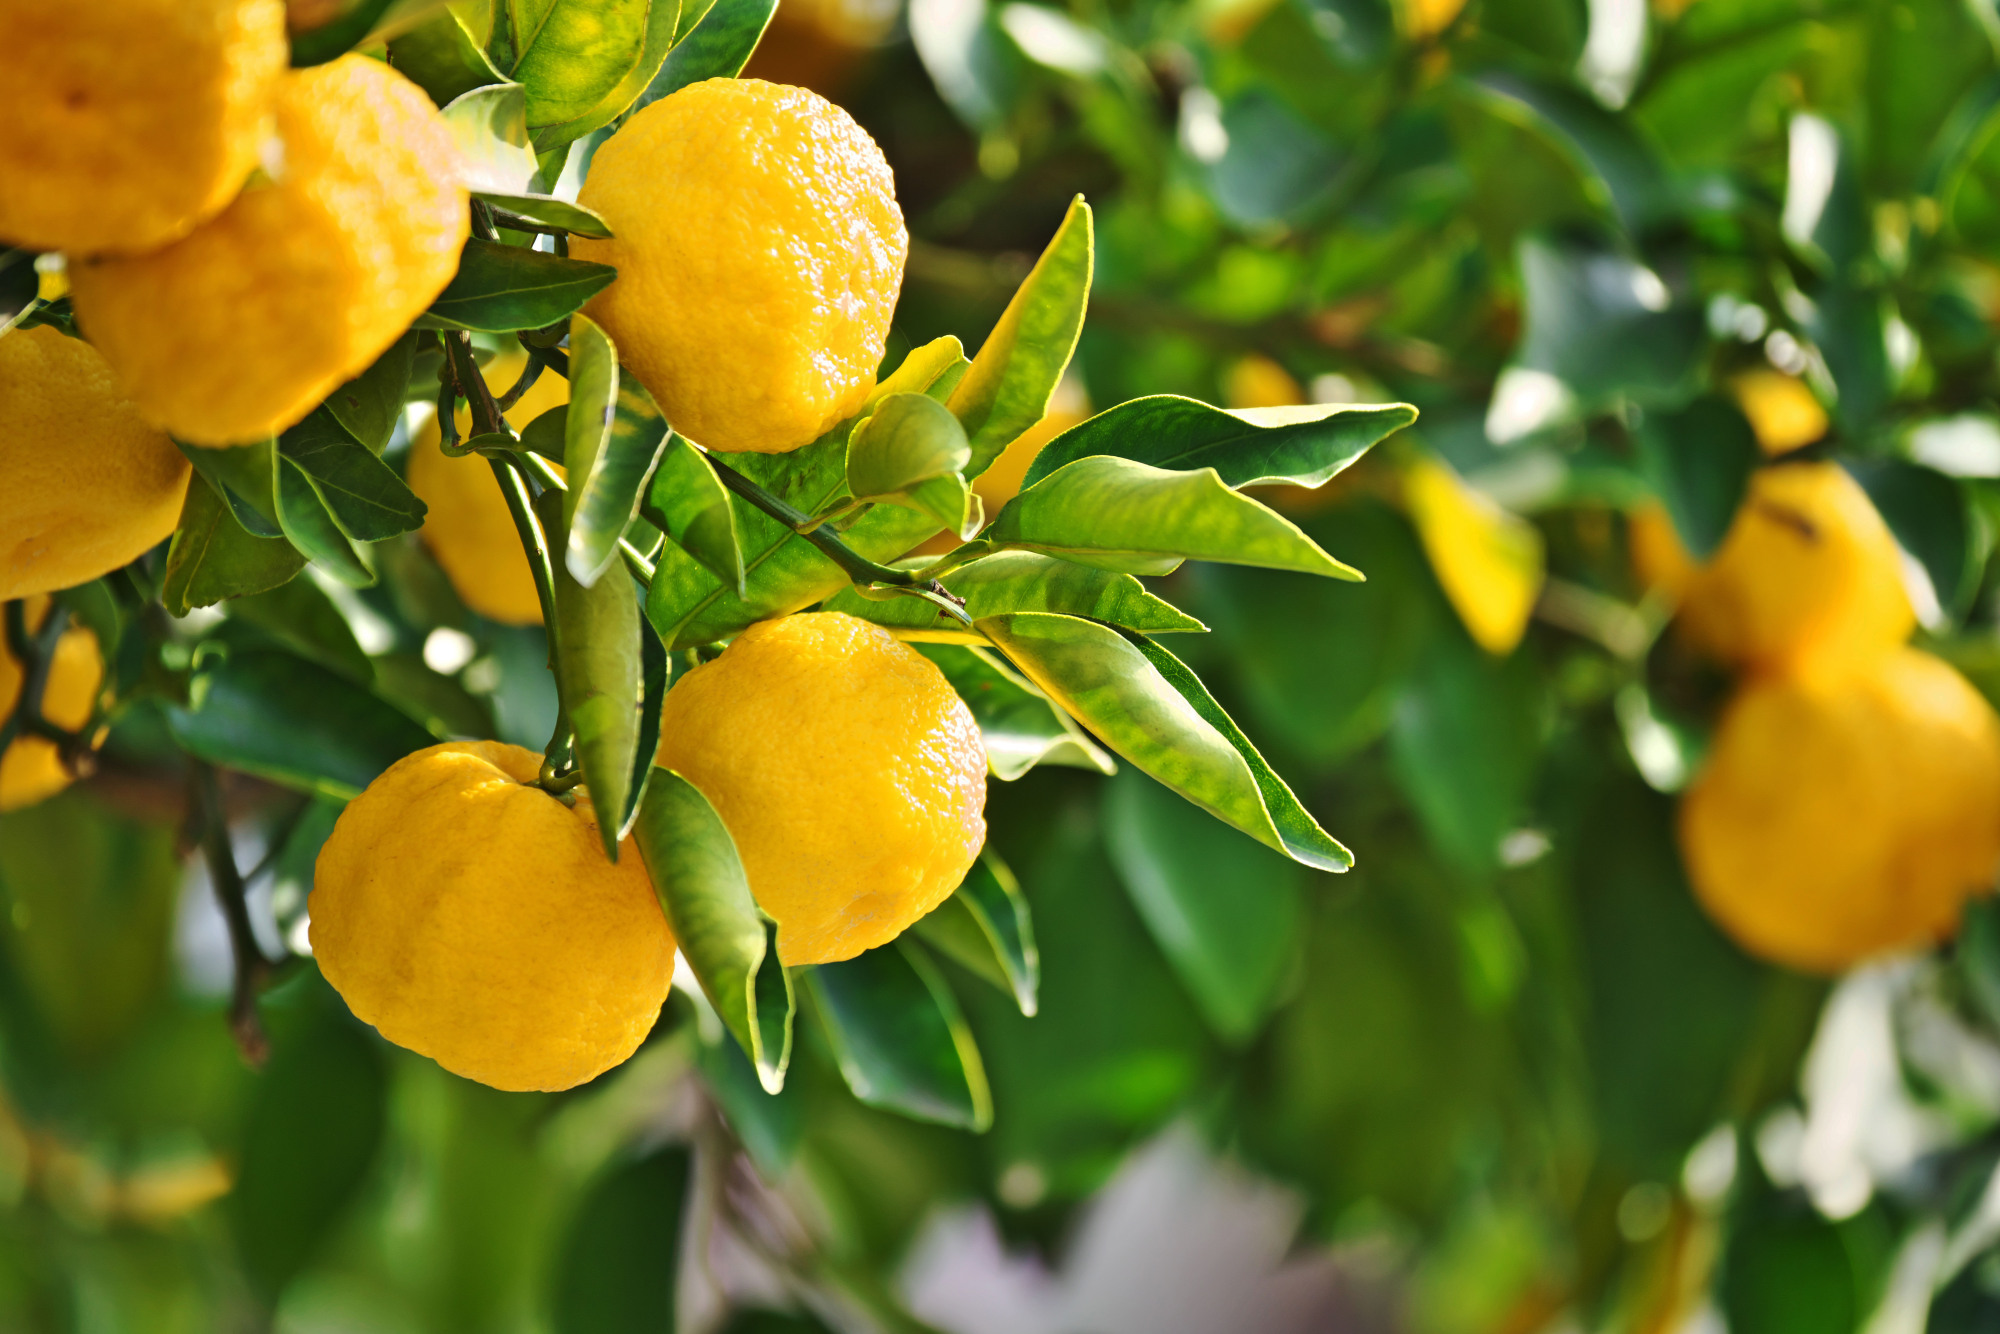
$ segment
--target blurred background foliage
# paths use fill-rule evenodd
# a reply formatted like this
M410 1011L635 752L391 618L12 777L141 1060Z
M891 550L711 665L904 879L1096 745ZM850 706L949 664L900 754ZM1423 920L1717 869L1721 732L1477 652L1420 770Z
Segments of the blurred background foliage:
M993 1128L977 1136L862 1106L808 1025L785 1093L768 1098L712 1016L682 988L631 1063L568 1095L505 1095L459 1080L357 1025L304 959L281 965L257 1012L269 1061L247 1065L231 1035L229 932L183 829L190 800L163 708L122 714L98 778L0 823L0 1329L69 1331L1188 1330L1971 1332L2000 1319L2000 912L1978 907L1957 946L1823 983L1752 962L1705 921L1686 888L1671 818L1727 683L1677 647L1643 546L1664 521L1699 555L1719 540L1760 452L1838 457L1861 479L1908 554L1927 644L2000 695L1989 549L2000 506L2000 18L1985 0L1307 0L1303 0L785 0L748 74L813 86L848 107L887 151L913 238L891 356L947 332L975 347L1078 191L1099 210L1096 290L1062 413L1168 391L1230 405L1407 400L1422 419L1322 491L1270 497L1369 583L1193 566L1154 586L1213 630L1175 643L1359 864L1341 879L1309 872L1185 808L1142 776L1043 767L991 790L992 836L1032 907L1042 978L1036 1016L956 962L939 963L992 1089ZM539 634L489 624L461 607L420 544L383 544L381 584L360 592L307 580L148 630L170 658L227 645L226 691L281 653L238 721L271 749L356 745L339 701L364 690L428 733L541 741L554 713ZM339 805L229 774L217 796L232 818L264 956L299 946L312 858Z

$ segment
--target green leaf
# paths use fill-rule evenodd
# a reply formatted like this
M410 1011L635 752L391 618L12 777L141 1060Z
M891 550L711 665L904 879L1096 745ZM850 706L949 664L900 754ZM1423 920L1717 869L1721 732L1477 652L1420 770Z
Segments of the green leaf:
M564 403L543 411L519 432L521 444L556 463L563 462L566 449L568 404Z
M635 111L692 84L712 78L731 78L739 74L751 56L777 8L777 0L715 0L695 26L674 46L656 75L631 110Z
M829 596L850 582L837 566L791 530L742 501L732 498L745 572L745 593L739 597L702 565L673 546L663 548L648 598L647 614L671 649L711 642L758 620L803 608ZM803 449L780 455L734 455L731 466L806 514L820 513L844 491L848 432L874 405L895 392L940 392L964 366L957 339L948 336L913 350L895 373L879 383L861 412ZM874 506L840 535L849 546L872 560L895 559L938 530L936 520L897 506Z
M442 109L443 119L452 130L465 165L464 181L469 190L517 194L526 190L538 166L527 134L526 91L520 83L501 82L462 93Z
M848 489L857 500L901 499L919 484L960 473L970 456L966 435L957 418L943 405L920 391L892 394L880 400L871 414L856 424L849 436L846 469Z
M1631 232L1638 235L1669 219L1677 206L1659 151L1643 138L1634 120L1618 117L1568 83L1534 77L1507 69L1492 69L1479 75L1472 84L1489 98L1495 110L1520 123L1529 124L1564 150L1586 177L1587 191Z
M536 148L545 151L564 146L616 121L649 88L669 56L681 12L681 0L653 0L646 8L645 24L638 56L616 85L587 110L560 122L544 124L538 121L534 136Z
M356 440L378 457L385 449L400 418L412 376L417 336L412 330L398 339L370 368L329 395L324 405L338 423Z
M1080 194L1073 199L1058 231L1018 289L947 404L962 423L972 451L965 475L978 477L1014 440L1041 420L1075 348L1085 317L1094 265L1093 215Z
M34 266L36 252L20 248L0 247L0 333L7 331L17 319L39 297L40 277Z
M278 520L276 502L276 442L267 440L251 445L209 448L176 442L182 453L228 504L233 515L248 533L261 538L283 537L283 529Z
M982 735L991 774L1003 781L1014 781L1039 763L1091 769L1110 775L1117 766L1035 687L979 647L928 643L917 650L939 667L974 716Z
M1290 521L1229 487L1211 467L1192 472L1172 471L1111 456L1090 456L1059 469L1008 502L985 531L984 539L997 545L1026 548L1100 568L1135 574L1165 574L1187 558L1292 570L1359 582L1363 575L1328 555Z
M750 1058L720 1022L705 1025L697 1022L696 1064L731 1128L766 1181L781 1180L795 1156L805 1128L806 1099L796 1085L774 1093L766 1089Z
M586 207L548 195L484 190L474 190L474 197L525 220L563 229L573 234L598 239L609 239L613 234L603 219ZM506 227L507 220L503 217L498 220L500 227Z
M542 0L533 30L516 32L518 56L510 73L527 88L527 124L537 130L575 120L592 112L632 70L646 44L649 14L653 6L648 0Z
M756 905L735 844L720 817L700 791L676 772L655 768L632 834L648 867L676 941L716 1011L751 1060L764 1091L774 1094L781 1090L790 1056L794 999L789 974L778 964L776 926Z
M212 605L224 599L266 591L286 583L304 567L306 559L283 538L259 538L244 529L219 491L202 475L191 478L181 517L168 551L161 596L165 609L175 617L185 616L191 608Z
M349 434L328 410L317 410L278 438L279 459L302 472L340 531L355 541L385 541L421 527L427 508L395 470ZM281 520L285 483L280 475Z
M190 689L190 706L168 708L168 725L177 742L192 754L222 766L249 773L290 788L346 801L355 797L387 767L404 756L436 741L423 727L363 687L314 662L280 650L237 650L206 657Z
M466 243L456 275L426 313L417 319L417 327L499 333L542 328L572 315L616 277L616 270L609 266L472 238Z
M1629 397L1648 403L1674 404L1688 397L1705 343L1701 310L1691 303L1676 304L1661 277L1623 252L1565 238L1528 236L1520 244L1525 326L1517 359L1521 367L1553 376L1569 389L1586 410ZM1503 443L1527 432L1495 427L1491 415L1487 433ZM1503 395L1496 398L1496 416L1506 409Z
M621 1153L578 1203L554 1266L550 1316L551 1334L603 1334L674 1329L678 1295L677 1266L671 1261L681 1253L683 1220L694 1216L687 1199L695 1177L692 1151L684 1145L655 1146L634 1161Z
M668 425L637 378L620 377L614 345L593 322L579 315L572 323L570 357L570 400L565 429L565 464L569 485L562 502L569 535L564 559L573 577L584 585L595 584L618 559L618 542L635 518L666 445Z
M744 593L745 572L730 494L710 466L703 451L677 433L670 433L660 458L642 514L680 548L740 597Z
M399 0L355 0L354 4L329 22L318 27L291 34L290 64L294 69L327 63L365 43Z
M1637 434L1640 457L1684 544L1697 560L1705 560L1721 542L1731 523L1761 454L1751 426L1734 403L1713 394L1697 400L1683 409L1648 412Z
M474 89L506 82L505 76L496 68L453 9L441 6L430 18L388 42L389 63L420 86L442 107Z
M1026 473L1023 486L1032 486L1067 464L1090 455L1113 454L1164 469L1191 470L1212 466L1232 488L1277 482L1316 488L1351 464L1377 442L1414 421L1418 411L1408 405L1315 405L1230 411L1169 394L1129 400L1070 429L1047 444Z
M975 624L1040 689L1120 755L1191 802L1296 861L1323 871L1343 871L1353 864L1351 854L1322 829L1187 668L1156 643L1080 618L1041 613L1014 613L980 620Z
M229 617L257 626L303 657L331 666L365 686L373 680L374 668L348 624L326 593L310 580L293 579L275 589L234 599L229 606Z
M1963 615L1976 591L1984 568L1984 552L1961 484L1930 468L1900 460L1885 459L1860 462L1851 468L1903 549L1923 567L1943 612L1952 617Z
M1152 594L1133 576L1079 564L1030 551L1007 550L980 559L947 574L941 581L950 592L966 600L966 614L973 619L1017 611L1042 611L1081 616L1149 634L1204 631L1204 624ZM908 639L933 638L938 642L977 643L981 640L928 601L910 596L881 600L867 598L850 588L833 595L823 606L884 625Z
M555 672L563 706L575 733L575 750L596 811L607 856L615 863L621 830L619 814L629 809L639 753L644 650L637 597L631 581L621 572L587 587L574 579L564 561L553 561L556 613ZM553 551L562 549L564 494L550 490L537 499L536 508Z
M328 511L310 477L297 463L280 457L277 467L276 490L278 516L287 540L316 565L341 582L356 589L372 586L376 579Z
M992 1122L991 1098L980 1056L956 1002L934 966L915 945L897 941L841 963L822 964L803 971L808 988L846 1084L861 1102L924 1120L982 1133Z
M1114 779L1104 809L1107 846L1140 915L1217 1035L1238 1044L1254 1035L1275 1004L1293 964L1304 923L1300 876L1295 864L1220 823L1187 820L1184 806L1160 785L1131 769Z
M919 935L935 948L1013 997L1024 1017L1036 1015L1040 967L1028 905L1011 871L988 846L951 897L914 925Z

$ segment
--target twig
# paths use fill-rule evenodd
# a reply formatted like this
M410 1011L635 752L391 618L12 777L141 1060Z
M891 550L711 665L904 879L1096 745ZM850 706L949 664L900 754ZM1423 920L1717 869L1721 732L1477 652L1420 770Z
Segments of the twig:
M836 536L815 523L812 517L769 492L710 453L708 461L723 484L770 517L799 535L829 558L855 582L897 587L917 587L920 582L912 573L875 563L849 548Z
M545 368L544 363L536 358L529 357L522 373L513 386L497 400L497 404L503 413L514 408L539 378Z
M246 1061L260 1068L269 1057L269 1043L256 1010L257 996L276 968L257 942L248 913L244 880L237 865L222 806L214 767L200 760L191 760L195 817L200 823L200 840L213 889L228 931L233 959L233 982L230 1015L230 1030Z

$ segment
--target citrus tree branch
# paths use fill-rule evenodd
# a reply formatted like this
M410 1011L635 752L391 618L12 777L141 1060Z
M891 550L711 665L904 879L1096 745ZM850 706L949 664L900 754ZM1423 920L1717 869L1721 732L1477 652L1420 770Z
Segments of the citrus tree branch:
M244 1058L254 1066L262 1066L269 1056L269 1043L256 1010L257 996L276 968L257 942L247 909L245 882L235 859L214 768L202 760L191 760L192 815L199 827L199 840L213 889L228 932L233 960L233 981L229 1028Z

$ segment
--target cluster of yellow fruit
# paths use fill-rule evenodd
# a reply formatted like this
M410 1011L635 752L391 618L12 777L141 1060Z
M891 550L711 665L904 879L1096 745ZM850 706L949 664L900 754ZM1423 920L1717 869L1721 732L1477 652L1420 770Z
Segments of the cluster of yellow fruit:
M1896 543L1861 487L1836 463L1790 462L1760 469L1714 558L1696 568L1657 508L1633 517L1634 556L1643 577L1680 601L1679 630L1694 646L1740 670L1740 682L1719 723L1705 765L1681 802L1679 839L1693 888L1713 918L1750 952L1802 970L1831 974L1883 953L1931 945L1954 931L1966 898L1990 891L2000 864L2000 721L1985 700L1943 660L1905 644L1915 625Z

